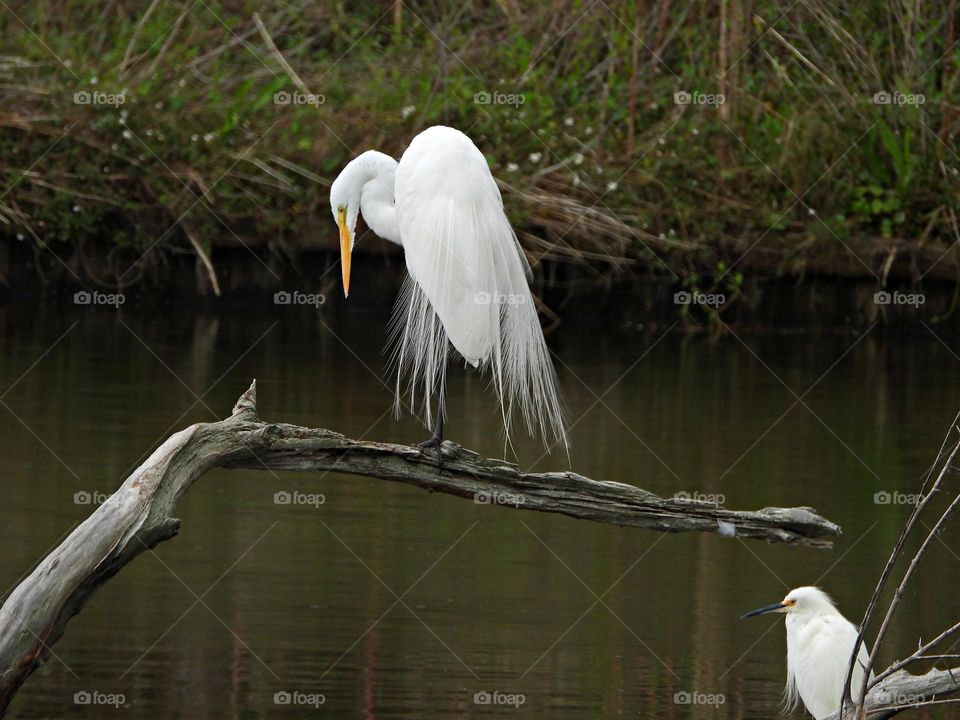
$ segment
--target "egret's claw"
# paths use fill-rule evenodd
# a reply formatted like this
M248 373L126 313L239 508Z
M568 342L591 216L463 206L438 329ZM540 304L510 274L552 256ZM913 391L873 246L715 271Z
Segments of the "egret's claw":
M424 451L431 449L436 449L437 459L438 475L443 471L443 456L442 445L443 441L441 437L434 436L424 442L417 443L417 447Z

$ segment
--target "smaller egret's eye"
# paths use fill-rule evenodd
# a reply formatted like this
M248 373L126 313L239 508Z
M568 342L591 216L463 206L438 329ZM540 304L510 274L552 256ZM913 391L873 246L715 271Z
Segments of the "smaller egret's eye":
M789 599L784 601L784 605L788 606L789 607L793 607L797 604L795 599Z

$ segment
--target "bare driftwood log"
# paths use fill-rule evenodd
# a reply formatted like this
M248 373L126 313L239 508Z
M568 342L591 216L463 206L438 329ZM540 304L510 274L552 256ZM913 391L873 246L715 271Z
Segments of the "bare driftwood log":
M215 467L303 471L336 471L391 480L472 499L487 498L506 507L560 513L582 519L667 532L697 531L828 549L841 529L809 508L774 508L738 513L713 504L665 499L630 485L592 480L571 472L527 474L505 461L484 458L455 444L444 442L444 471L438 475L435 457L414 447L353 440L331 431L261 421L256 412L256 382L238 400L231 416L219 422L195 424L171 436L103 503L18 585L0 609L0 716L28 675L47 658L70 618L78 613L96 589L144 550L178 534L179 521L172 516L177 503L198 477Z

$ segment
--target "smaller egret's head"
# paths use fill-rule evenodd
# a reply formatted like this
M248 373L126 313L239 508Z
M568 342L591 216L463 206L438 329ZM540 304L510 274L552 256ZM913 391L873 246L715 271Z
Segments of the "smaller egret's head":
M809 586L792 589L782 601L756 609L740 617L744 619L770 613L797 614L836 612L836 608L828 595L818 588Z
M355 237L355 230L359 212L362 185L355 181L355 173L348 172L350 164L334 181L330 189L330 201L332 213L339 229L343 287L345 298L349 295L350 274L352 250Z

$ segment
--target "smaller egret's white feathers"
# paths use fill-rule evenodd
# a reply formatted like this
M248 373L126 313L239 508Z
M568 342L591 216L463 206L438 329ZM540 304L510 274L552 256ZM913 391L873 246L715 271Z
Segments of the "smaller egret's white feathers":
M851 653L858 634L856 627L840 614L828 596L817 588L800 588L808 594L813 607L804 607L804 597L799 600L795 612L788 612L786 619L787 643L787 682L784 695L785 705L792 710L800 700L816 720L823 720L838 711ZM851 687L857 691L862 683L864 670L868 661L868 650L862 644L858 654L858 662L853 671ZM798 591L793 591L788 598Z

